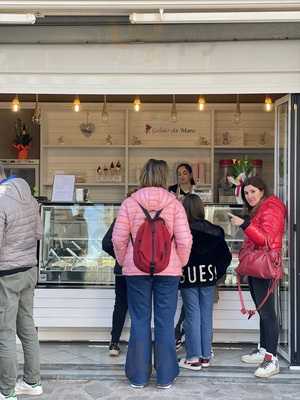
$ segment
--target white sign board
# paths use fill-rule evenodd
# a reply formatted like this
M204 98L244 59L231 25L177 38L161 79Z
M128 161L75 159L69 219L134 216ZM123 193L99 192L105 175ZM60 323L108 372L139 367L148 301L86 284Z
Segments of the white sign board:
M75 176L76 175L55 175L53 184L52 197L51 201L56 202L73 202L74 200L75 177Z

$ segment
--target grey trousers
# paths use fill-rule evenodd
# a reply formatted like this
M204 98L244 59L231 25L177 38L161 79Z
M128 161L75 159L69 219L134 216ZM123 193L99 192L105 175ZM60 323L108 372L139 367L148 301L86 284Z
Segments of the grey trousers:
M22 344L24 355L24 380L28 383L40 383L40 377L39 345L38 338L33 319L33 304L34 290L37 279L37 267L32 267L31 269L11 275L0 277L0 393L7 395L14 391L17 377L17 364L16 333Z

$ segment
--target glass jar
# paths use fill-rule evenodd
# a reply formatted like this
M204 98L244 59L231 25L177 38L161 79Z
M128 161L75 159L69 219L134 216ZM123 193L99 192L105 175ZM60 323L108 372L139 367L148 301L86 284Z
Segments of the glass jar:
M232 176L232 172L233 160L231 159L224 159L219 161L219 177L218 184L219 202L228 204L235 203L234 188L228 181L227 177Z
M263 160L259 159L254 159L256 160L251 160L251 164L253 168L252 169L252 176L257 176L262 177Z

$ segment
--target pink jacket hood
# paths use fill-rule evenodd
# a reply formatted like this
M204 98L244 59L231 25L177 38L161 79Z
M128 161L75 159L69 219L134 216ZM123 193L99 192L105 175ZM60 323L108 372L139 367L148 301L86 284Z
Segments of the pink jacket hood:
M166 208L169 204L177 200L174 194L162 188L158 187L151 187L151 191L149 188L143 188L134 193L130 197L130 199L134 199L136 201L149 211L155 211Z
M130 235L135 239L137 232L145 217L139 205L140 204L151 213L162 209L161 216L163 218L170 233L175 239L173 240L169 265L159 275L180 276L182 272L182 267L187 263L189 256L192 243L192 238L185 211L181 203L176 199L175 195L162 188L156 187L141 188L122 203L114 228L112 238L115 252L118 262L123 268L123 274L128 275L146 275L136 267L133 261L133 247L130 239Z

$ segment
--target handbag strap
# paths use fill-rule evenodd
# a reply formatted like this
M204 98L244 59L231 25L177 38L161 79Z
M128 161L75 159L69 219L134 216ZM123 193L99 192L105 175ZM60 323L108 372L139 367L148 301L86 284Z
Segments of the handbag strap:
M279 281L279 279L272 279L272 283L269 287L265 296L258 306L254 309L246 309L244 301L243 293L241 287L240 276L238 273L237 275L238 291L240 300L241 308L240 312L244 315L248 315L248 319L250 319L257 312L261 309L275 289Z

